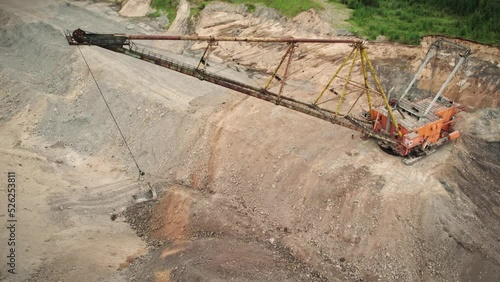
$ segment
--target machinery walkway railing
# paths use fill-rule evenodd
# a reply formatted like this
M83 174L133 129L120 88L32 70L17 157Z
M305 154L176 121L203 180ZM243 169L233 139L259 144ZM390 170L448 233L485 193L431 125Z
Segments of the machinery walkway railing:
M364 125L362 121L350 116L335 115L335 113L331 111L312 104L308 104L289 97L281 96L262 88L258 88L244 83L210 73L191 65L176 60L138 47L131 40L128 48L105 48L131 56L163 67L215 84L249 95L253 97L273 103L329 122L346 127L364 134L371 137L394 144L397 142L377 133L370 128Z

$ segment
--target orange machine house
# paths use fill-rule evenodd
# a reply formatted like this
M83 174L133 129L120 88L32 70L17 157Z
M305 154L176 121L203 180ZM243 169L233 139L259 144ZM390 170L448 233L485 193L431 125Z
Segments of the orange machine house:
M400 136L388 116L387 109L382 107L372 110L371 115L374 122L374 129L379 132L393 136L400 141L397 149L399 154L406 156L412 151L424 151L429 147L441 145L444 142L458 138L460 135L459 131L454 130L455 116L463 107L443 97L438 97L434 103L428 98L414 102L407 99L401 100L395 108L398 119L398 126L401 133ZM430 111L425 115L423 115L428 107Z
M447 40L439 39L431 45L425 58L413 78L397 101L393 99L386 108L371 109L370 118L373 122L373 129L378 132L384 133L398 140L397 144L390 148L403 156L410 155L427 155L433 152L435 148L449 141L453 140L459 137L460 133L454 129L456 114L464 108L442 96L446 88L465 61L470 54L470 49ZM437 55L439 50L443 49L445 46L452 49L456 49L460 50L458 61L446 80L433 98L426 98L418 100L413 100L407 95L412 87L419 78L422 72L431 59ZM398 125L395 128L394 122Z

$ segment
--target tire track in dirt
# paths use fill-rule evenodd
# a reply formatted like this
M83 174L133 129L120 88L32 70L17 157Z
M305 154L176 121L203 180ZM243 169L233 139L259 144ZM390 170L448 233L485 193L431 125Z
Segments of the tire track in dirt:
M92 210L92 213L104 214L113 212L125 207L132 202L132 195L133 195L140 191L138 182L128 179L94 187L87 187L74 194L71 194L67 196L53 196L48 200L52 211L71 209L79 211L84 210Z

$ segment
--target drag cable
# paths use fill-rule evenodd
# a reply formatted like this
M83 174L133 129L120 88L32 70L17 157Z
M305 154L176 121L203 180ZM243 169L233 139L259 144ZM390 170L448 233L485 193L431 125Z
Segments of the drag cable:
M140 168L137 161L133 154L119 125L107 101L95 77L84 55L79 46L77 46L87 67L100 94L118 130L123 140L123 141L127 148L139 172L139 178L145 174Z

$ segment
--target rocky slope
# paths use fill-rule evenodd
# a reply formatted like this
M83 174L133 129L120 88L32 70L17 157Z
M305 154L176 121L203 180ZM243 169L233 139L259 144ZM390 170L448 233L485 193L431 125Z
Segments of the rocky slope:
M69 4L46 0L32 1L7 0L0 8L0 47L6 56L0 57L1 81L0 157L0 172L15 170L20 178L19 200L24 202L18 221L24 224L17 235L24 254L19 260L19 276L9 276L2 267L0 279L42 281L189 281L193 280L286 281L496 281L500 280L498 188L500 121L498 108L498 48L470 44L474 54L458 80L454 80L447 95L453 98L459 88L459 99L472 109L489 108L463 114L459 125L464 137L413 166L405 166L399 158L384 154L372 140L362 140L357 133L125 56L94 47L80 47L140 167L146 172L145 181L137 181L137 170L84 63L79 48L67 46L61 30L79 27L95 31L138 33L155 32L149 19L123 19L106 5L77 2ZM195 30L199 34L255 36L291 35L308 37L333 36L337 31L322 22L322 15L307 11L290 21L263 7L249 14L244 7L215 3L206 7ZM299 88L289 95L307 101L314 97L350 48L340 45L326 47L300 46L288 88ZM233 46L225 43L214 50L213 65L222 74L260 84L280 57L284 47L264 45ZM386 88L401 89L426 52L427 38L419 48L387 43L370 44L370 54ZM177 45L171 54L165 45L151 45L152 49L195 65L205 45L201 44ZM428 69L419 83L422 92L436 89L430 78L444 78L451 67L447 54ZM130 196L144 188L148 181L160 194L159 200L135 205ZM0 210L6 210L6 201L0 201Z

